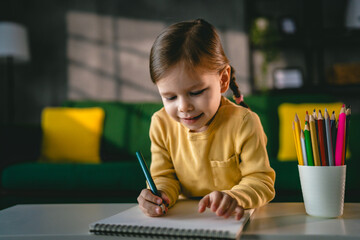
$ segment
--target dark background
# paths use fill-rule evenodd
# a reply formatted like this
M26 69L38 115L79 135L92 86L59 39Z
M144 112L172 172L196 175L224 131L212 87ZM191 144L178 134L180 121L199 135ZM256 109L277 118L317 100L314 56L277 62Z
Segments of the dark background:
M73 12L88 13L103 16L153 22L160 22L166 26L174 22L198 18L203 18L212 23L221 32L231 32L240 33L247 37L249 33L250 25L254 18L264 16L276 22L284 16L291 16L297 24L297 37L284 37L277 43L277 47L284 53L282 67L295 66L300 68L304 75L304 87L298 91L314 93L322 92L341 95L342 100L352 104L353 111L359 111L359 85L343 86L331 86L325 76L332 64L360 62L360 45L359 30L349 30L344 27L344 21L347 1L339 0L296 0L292 1L278 0L257 0L253 1L241 0L184 0L180 1L172 0L73 0L1 0L0 5L0 21L10 21L19 23L25 26L28 32L31 60L27 63L15 65L15 69L13 117L15 123L40 123L41 110L46 106L59 106L69 98L69 76L68 41L69 35L67 21L68 14ZM243 77L239 80L246 89L245 94L261 94L254 85L254 73L256 66L253 59L253 52L259 50L248 41L243 53L248 62L245 71L239 73ZM5 78L5 60L0 59L0 121L5 122L7 109L6 98L8 93ZM113 100L124 100L120 94ZM138 67L147 69L146 65ZM137 99L142 100L140 93ZM159 32L154 32L155 37ZM87 99L85 94L82 99ZM121 76L118 81L122 82Z

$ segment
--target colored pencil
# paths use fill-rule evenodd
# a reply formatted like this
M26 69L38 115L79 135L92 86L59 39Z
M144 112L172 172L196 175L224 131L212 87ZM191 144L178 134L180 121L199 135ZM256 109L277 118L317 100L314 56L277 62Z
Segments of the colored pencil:
M312 147L311 138L310 134L309 123L307 122L305 122L304 134L305 138L305 143L307 159L307 165L312 166L314 166L313 152Z
M345 155L344 160L346 156L347 146L349 135L350 122L351 116L351 107L349 104L348 106L345 113L346 113L346 126L345 143Z
M321 166L321 164L320 160L318 144L317 133L315 125L315 121L313 116L311 115L310 114L309 119L310 131L311 139L313 154L314 162L315 166Z
M321 114L321 112L319 109L318 122L318 135L320 154L321 164L322 166L326 166L328 165L327 162L326 149L326 145L324 127L324 122L323 118Z
M300 165L301 165L300 159L301 159L299 152L297 141L297 139L295 131L295 126L294 122L292 122L292 126L294 139L294 145L295 143L296 152L299 166Z
M316 108L315 110L314 108L313 113L312 115L315 121L316 131L318 131L317 121L318 119L316 112Z
M333 111L330 118L330 125L331 127L336 126L336 120L335 111Z
M147 183L148 183L153 194L160 197L160 193L159 193L155 184L151 176L150 172L144 159L140 151L137 151L136 154L137 157L140 165L142 169L146 179Z
M330 166L334 166L334 162L333 149L331 132L330 121L329 115L327 110L325 107L324 120L325 129L326 137L327 154L329 165Z
M313 111L313 115L315 123L316 131L317 142L319 143L318 132L318 119L315 108ZM318 143L318 151L320 155L320 146Z
M300 139L301 137L300 141L301 139L301 147L303 158L303 162L306 167L308 164L307 158L306 147L305 142L305 138L303 130L301 130Z
M145 176L146 180L149 185L151 192L155 195L161 197L161 195L156 186L151 175L143 156L140 151L137 151L136 154L137 158ZM164 203L164 202L158 206L162 207L161 208L164 214L166 213L165 210L166 209Z
M333 154L335 160L335 152L336 144L337 128L337 124L335 115L335 111L333 111L331 117L330 117L331 133L332 138Z
M305 122L309 122L309 116L308 111L306 111L305 118Z
M295 125L295 129L296 143L298 145L298 149L299 155L300 158L298 158L299 164L300 165L304 165L303 156L302 156L300 135L301 133L301 128L298 116L299 115L295 114L294 125Z
M318 125L317 121L318 119L316 114L316 110L314 108L313 113L312 115L315 121L316 132L318 132Z
M337 138L336 141L335 160L335 165L338 166L342 165L343 161L343 157L345 149L344 150L345 146L344 140L345 141L346 121L345 106L344 104L342 108L341 108L338 120Z

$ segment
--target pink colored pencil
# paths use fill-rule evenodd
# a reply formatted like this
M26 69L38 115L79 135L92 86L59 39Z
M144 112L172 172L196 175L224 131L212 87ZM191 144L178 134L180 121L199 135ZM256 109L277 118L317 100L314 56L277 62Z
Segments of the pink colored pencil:
M340 111L339 117L338 120L338 127L336 144L335 155L335 165L338 166L342 165L345 148L345 144L344 143L345 139L346 123L345 104L344 104Z

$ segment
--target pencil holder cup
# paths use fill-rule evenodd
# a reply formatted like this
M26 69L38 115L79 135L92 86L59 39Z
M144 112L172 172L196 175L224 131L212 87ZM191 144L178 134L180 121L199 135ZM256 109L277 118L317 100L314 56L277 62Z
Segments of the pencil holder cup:
M338 166L306 166L298 165L301 186L305 207L306 213L312 216L328 218L335 218L341 216L343 213L346 172L346 165Z

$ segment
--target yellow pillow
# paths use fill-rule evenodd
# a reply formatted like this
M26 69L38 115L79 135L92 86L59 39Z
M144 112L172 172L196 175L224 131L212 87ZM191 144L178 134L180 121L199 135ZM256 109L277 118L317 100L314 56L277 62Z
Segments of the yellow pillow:
M43 110L41 123L43 132L42 160L49 162L63 162L86 163L100 163L100 144L103 127L103 122L105 113L103 109L98 107L90 108L76 108L48 107Z
M305 124L305 120L306 110L310 114L312 114L315 108L317 115L320 109L323 117L326 107L328 112L331 116L333 110L334 111L337 119L341 108L343 104L339 102L335 103L311 103L297 104L285 103L281 104L278 108L279 120L279 150L277 158L281 161L286 161L297 160L296 152L295 147L292 127L292 123L295 117L295 113L297 113L300 121L301 129L304 129Z

